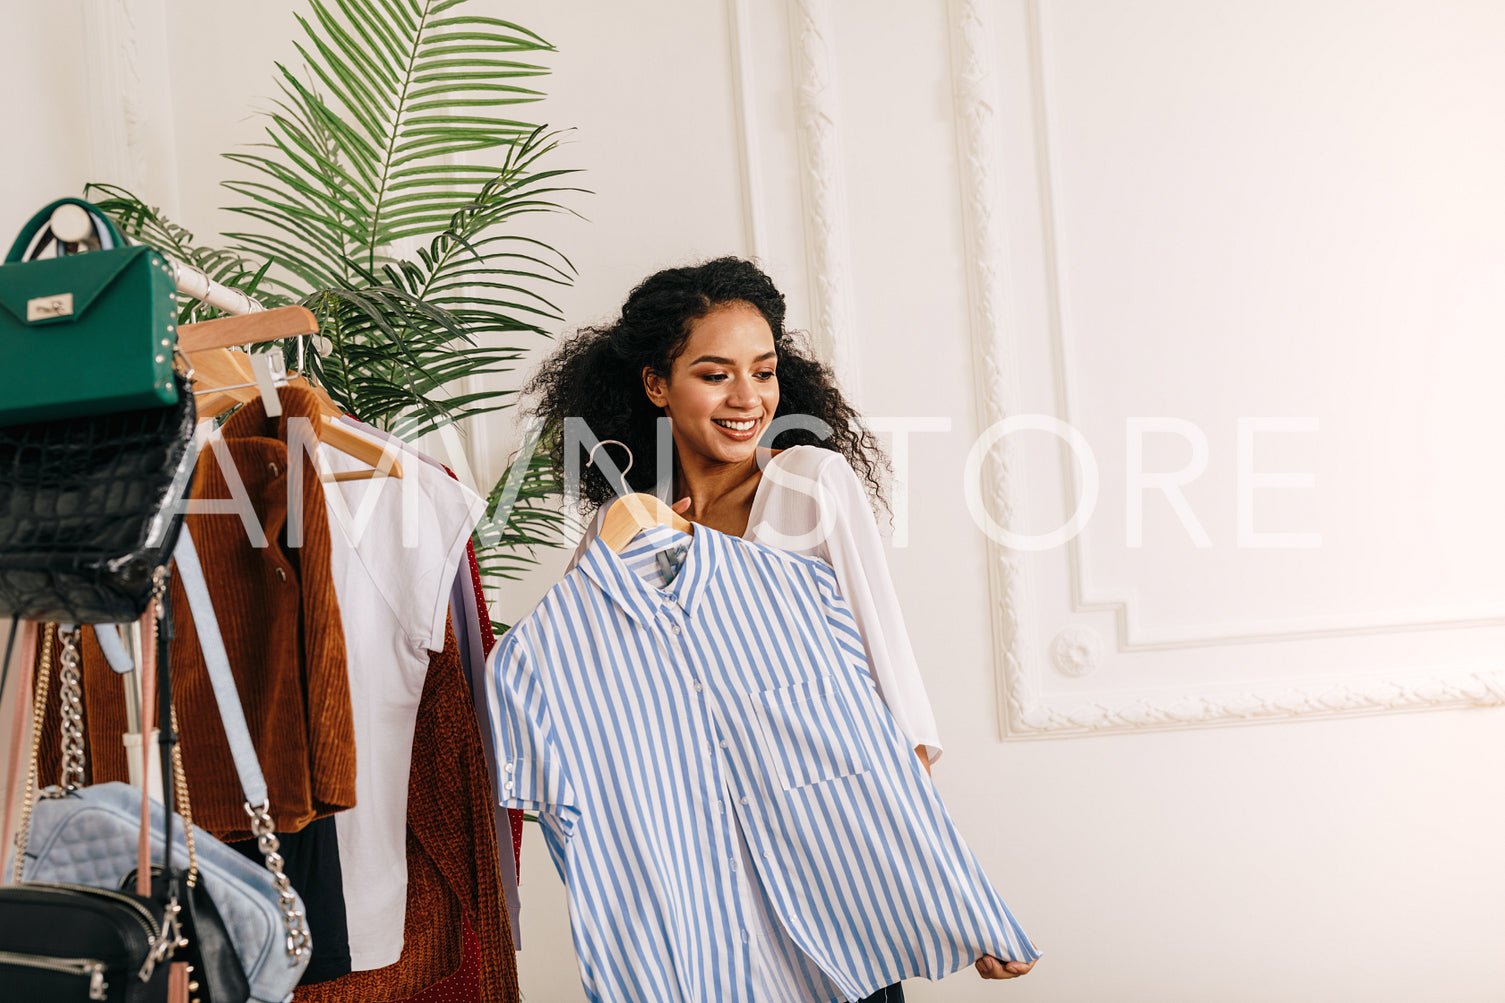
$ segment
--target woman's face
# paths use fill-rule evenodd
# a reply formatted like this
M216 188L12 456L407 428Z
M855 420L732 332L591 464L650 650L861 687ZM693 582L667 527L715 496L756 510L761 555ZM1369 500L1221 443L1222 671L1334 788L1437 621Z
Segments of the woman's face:
M675 444L682 458L690 454L712 462L738 463L752 457L757 444L778 409L779 389L776 373L777 360L771 328L756 307L740 302L721 306L692 324L684 350L674 361L667 381L645 369L642 377L648 397L672 419Z

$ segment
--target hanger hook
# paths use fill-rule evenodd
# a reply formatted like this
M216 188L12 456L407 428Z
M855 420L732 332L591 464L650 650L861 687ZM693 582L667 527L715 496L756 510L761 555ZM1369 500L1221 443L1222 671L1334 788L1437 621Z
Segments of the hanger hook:
M627 455L627 465L620 473L621 480L624 494L626 486L626 478L634 463L634 459L631 449L623 441L612 439L599 441L589 452L587 459L587 465L594 463L596 451L607 445L617 445L622 447Z

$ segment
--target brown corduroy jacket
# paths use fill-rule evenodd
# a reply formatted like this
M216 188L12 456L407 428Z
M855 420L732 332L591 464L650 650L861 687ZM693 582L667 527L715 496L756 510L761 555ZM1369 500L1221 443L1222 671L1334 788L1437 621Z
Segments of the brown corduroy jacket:
M354 806L356 757L342 624L330 566L330 532L322 484L309 454L289 455L289 429L302 420L304 432L316 427L320 411L312 391L290 387L279 390L283 415L269 419L260 398L247 403L222 426L222 442L199 458L192 494L195 500L235 500L237 477L261 527L261 539L236 513L188 514L187 523L199 555L268 790L276 832L296 832L318 817ZM181 585L174 581L172 602L177 634L172 646L174 692L195 822L222 838L250 835L234 766L219 718L197 636ZM290 461L301 465L300 497L289 497Z
M295 457L302 465L301 498L296 498L302 546L289 546L288 430L294 419L319 420L318 406L310 390L282 388L282 418L268 418L259 398L245 405L225 423L221 445L203 450L196 469L192 497L196 502L238 502L254 511L256 529L236 512L190 512L185 522L198 552L256 753L267 785L276 832L296 832L316 818L354 806L356 757L342 624L330 567L330 528L316 468L306 453ZM199 638L181 585L175 577L170 591L175 637L170 648L173 691L194 823L225 840L251 836L239 782L201 652ZM82 649L90 782L128 779L120 735L126 730L120 681L108 668L89 631ZM45 779L56 775L56 743L44 742L40 761Z

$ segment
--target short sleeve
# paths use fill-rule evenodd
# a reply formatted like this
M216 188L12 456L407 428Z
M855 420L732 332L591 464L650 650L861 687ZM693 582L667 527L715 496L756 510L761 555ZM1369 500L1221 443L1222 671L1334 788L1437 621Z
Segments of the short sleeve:
M914 747L924 746L931 763L938 759L942 750L929 698L910 641L877 528L864 487L841 454L814 446L796 446L782 452L763 474L774 479L753 519L755 541L817 557L829 564L860 632L870 670L883 702Z
M544 683L536 671L527 649L515 633L509 633L489 658L486 685L499 773L497 786L500 802L504 807L528 810L552 816L567 839L581 815L577 797L554 725Z
M403 630L415 654L442 651L452 585L472 531L485 510L485 501L428 459L404 449L405 475L401 478L374 478L335 482L329 500L330 514ZM361 470L368 465L337 450L321 450L321 460L334 472ZM346 425L355 434L379 446L387 441L380 432L357 425Z

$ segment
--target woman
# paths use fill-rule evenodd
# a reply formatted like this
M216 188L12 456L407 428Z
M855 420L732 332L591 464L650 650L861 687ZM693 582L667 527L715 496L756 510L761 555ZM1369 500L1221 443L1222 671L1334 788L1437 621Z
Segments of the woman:
M880 497L882 454L824 367L804 354L784 327L785 301L771 280L750 262L730 257L656 273L633 289L614 324L580 331L549 357L524 390L538 400L532 412L557 429L568 418L582 418L592 435L625 443L633 458L625 479L630 490L653 492L660 479L659 461L672 462L672 506L689 520L727 534L821 558L833 567L860 629L879 694L927 769L941 753L931 708L908 640L864 486ZM616 489L596 465L581 471L580 496L587 507L603 507L616 497ZM1006 979L1027 973L1033 964L984 957L975 963L983 978ZM658 455L658 421L672 418L673 458ZM557 471L566 469L565 448L579 448L559 436L550 456ZM868 998L877 1001L903 1001L902 989L895 985ZM594 527L582 542L577 561L594 535Z

